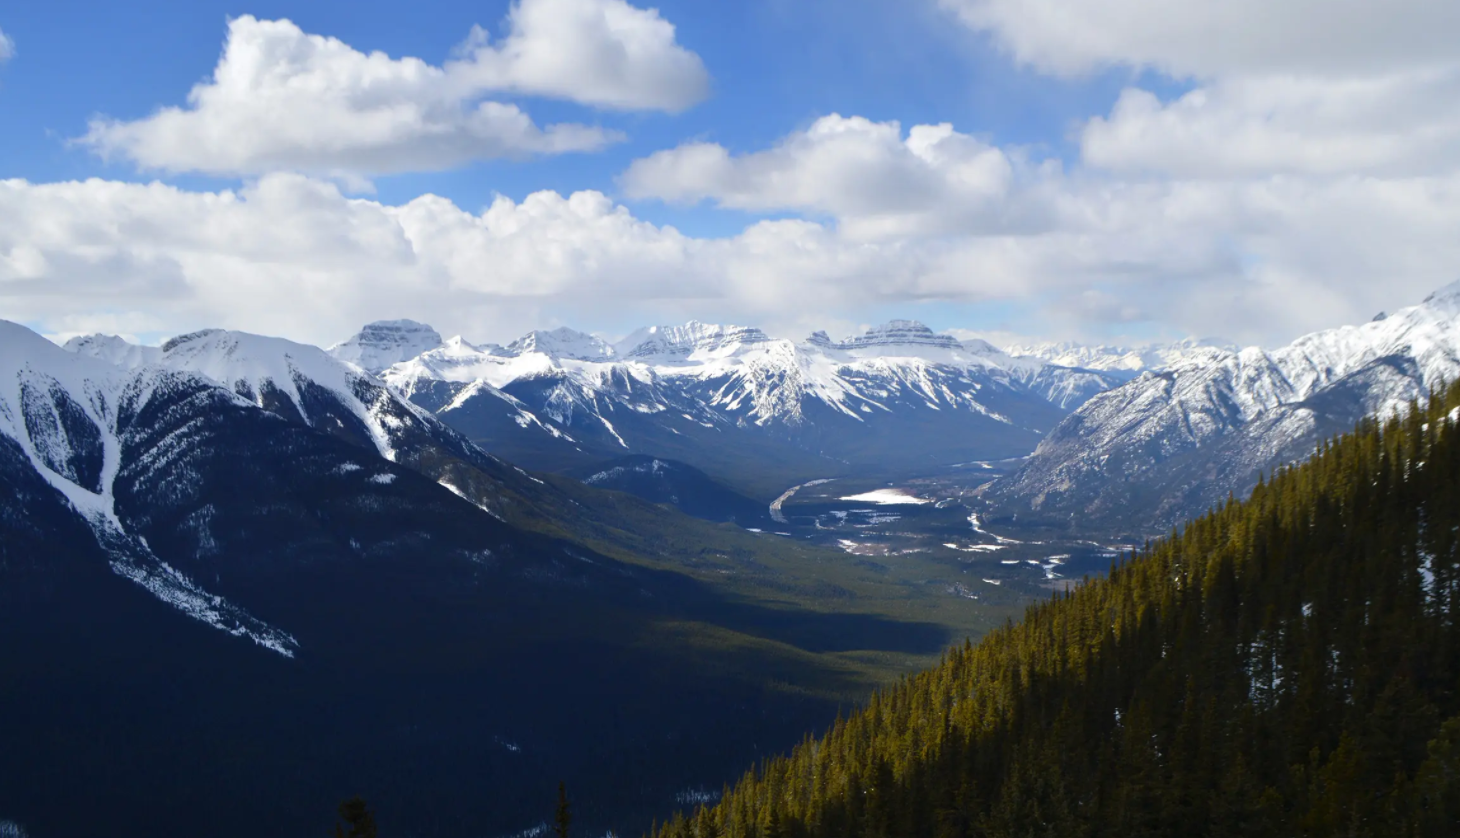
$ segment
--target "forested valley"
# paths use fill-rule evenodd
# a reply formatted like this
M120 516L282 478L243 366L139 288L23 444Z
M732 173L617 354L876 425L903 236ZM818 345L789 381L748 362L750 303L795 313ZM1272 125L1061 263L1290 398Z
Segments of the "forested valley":
M948 652L941 664L880 693L829 731L746 774L717 804L676 816L656 831L657 838L794 838L830 836L973 838L1137 836L1450 836L1460 822L1460 432L1460 387L1452 386L1400 418L1362 423L1354 432L1321 446L1310 462L1271 474L1246 501L1233 500L1112 567L1109 574L1029 609L1024 619Z

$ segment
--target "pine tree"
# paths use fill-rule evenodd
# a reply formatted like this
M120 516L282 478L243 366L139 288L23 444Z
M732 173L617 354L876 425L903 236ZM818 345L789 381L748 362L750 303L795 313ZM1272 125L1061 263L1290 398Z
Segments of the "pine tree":
M873 696L863 711L837 720L827 734L759 767L711 806L657 830L663 838L750 838L768 833L825 838L1096 836L1395 836L1425 838L1460 834L1460 430L1460 387L1449 387L1397 419L1362 422L1351 435L1319 446L1312 462L1267 474L1246 501L1232 500L1111 567L1110 574L1029 609L1024 619L949 651L940 666Z
M335 832L337 838L377 838L377 830L374 818L366 803L360 796L357 795L339 804L338 815L348 828L348 832L337 822Z
M572 818L571 809L564 782L560 782L558 792L558 799L555 816L555 832L558 838L568 838L570 822Z

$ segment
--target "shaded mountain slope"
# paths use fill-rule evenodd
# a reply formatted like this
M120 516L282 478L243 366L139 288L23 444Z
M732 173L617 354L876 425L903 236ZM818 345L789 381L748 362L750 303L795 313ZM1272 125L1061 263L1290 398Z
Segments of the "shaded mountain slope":
M558 778L580 786L582 824L643 823L689 784L717 784L741 762L830 719L838 699L946 644L951 625L887 614L905 592L840 573L837 607L812 582L808 566L833 555L693 519L623 494L529 475L490 456L378 383L305 346L229 332L202 332L170 342L158 358L123 357L124 366L58 348L28 330L0 321L0 673L0 815L39 835L174 835L206 822L214 835L308 834L333 800L365 792L399 831L422 835L505 834L532 826ZM605 767L623 782L591 785L586 780ZM734 584L708 584L729 568ZM944 596L945 617L962 604Z
M734 523L747 528L763 527L771 523L768 505L739 494L699 470L680 462L639 455L633 455L600 463L590 468L580 469L568 474L586 484L598 488L625 492L653 503L669 505L691 516L711 521Z

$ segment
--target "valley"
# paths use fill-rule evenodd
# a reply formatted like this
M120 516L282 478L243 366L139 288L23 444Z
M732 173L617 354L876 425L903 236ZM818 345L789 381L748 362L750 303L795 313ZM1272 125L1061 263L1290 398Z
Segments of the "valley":
M754 329L697 324L648 329L614 345L569 330L530 334L508 346L478 346L405 320L373 324L332 350L220 329L190 333L149 348L99 334L58 346L6 323L0 409L5 445L0 633L41 640L6 644L6 664L31 675L0 690L0 713L23 722L0 742L16 759L0 775L0 807L49 832L91 831L93 816L50 795L74 752L89 755L88 799L154 832L176 832L230 788L279 803L248 828L303 829L311 802L368 790L380 809L430 835L530 832L557 778L575 787L583 826L632 832L687 801L705 803L744 766L782 751L883 687L1127 561L1154 535L1152 509L1182 510L1222 492L1246 494L1256 472L1290 463L1323 434L1396 406L1460 368L1450 289L1380 325L1298 344L1326 346L1326 370L1300 381L1285 356L1190 343L1144 354L1064 346L1040 352L1108 367L1091 371L950 338L902 320L842 340L777 341ZM172 741L170 761L126 766L104 756ZM141 790L153 784L190 789L188 801L159 811ZM1193 480L1197 495L1168 494L1169 508L1143 500L1171 480ZM58 545L59 563L37 560L41 543ZM158 700L158 682L174 684L177 699Z

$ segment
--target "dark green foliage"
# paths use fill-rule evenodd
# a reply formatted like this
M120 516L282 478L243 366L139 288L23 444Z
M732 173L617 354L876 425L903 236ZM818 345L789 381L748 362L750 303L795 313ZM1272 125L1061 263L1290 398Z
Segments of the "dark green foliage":
M1029 609L1024 620L947 653L942 664L872 698L865 709L748 775L716 805L664 825L658 838L736 838L864 836L879 838L1139 838L1143 836L1446 836L1460 833L1460 427L1460 387L1453 387L1400 419L1362 424L1354 433L1321 447L1310 463L1274 474L1245 502L1230 502L1073 592Z
M341 803L338 808L339 817L348 828L348 832L337 822L335 829L336 838L377 838L377 830L373 814L364 800L357 795Z

